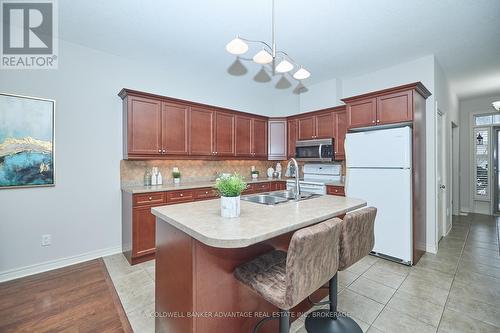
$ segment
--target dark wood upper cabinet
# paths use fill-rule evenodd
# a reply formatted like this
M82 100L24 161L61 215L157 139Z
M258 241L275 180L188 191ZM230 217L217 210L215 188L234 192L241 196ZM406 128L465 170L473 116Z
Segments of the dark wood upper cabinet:
M369 99L352 102L347 105L348 123L348 128L362 127L371 126L376 124L376 98L369 98Z
M413 101L412 96L412 91L402 91L377 97L377 117L376 124L387 124L403 122L408 121L412 121L413 117L412 106Z
M333 112L326 112L328 113L320 114L316 115L314 121L315 121L316 129L314 136L315 139L333 138L334 136L334 117Z
M412 122L415 106L415 94L418 94L425 99L430 96L430 92L419 82L409 84L366 94L342 99L347 105L347 110L348 128L356 128L381 125Z
M157 155L162 153L162 125L161 118L162 110L161 101L134 96L130 96L124 105L124 131L126 134L127 145L124 150L126 155Z
M235 117L233 114L220 112L216 112L215 117L215 156L235 156Z
M335 156L335 160L345 160L345 153L344 144L347 131L347 114L345 110L343 111L336 112L332 115L334 115L334 128L335 126L334 134Z
M298 117L297 121L298 131L298 140L322 139L329 138L333 138L334 134L334 127L333 125L334 117L332 112L323 112L316 114Z
M190 113L189 127L190 143L190 155L207 156L215 156L214 143L214 125L215 111L207 108L192 107Z
M288 126L287 131L287 152L288 158L295 157L296 149L296 142L298 137L298 133L297 120L295 119L289 119L287 122Z
M267 133L267 121L263 119L254 118L252 121L252 149L253 157L263 158L267 157L267 148L268 144Z
M235 155L242 157L252 157L252 118L240 115L236 115L236 120L235 143Z
M305 140L314 139L315 137L315 126L316 128L314 116L308 116L306 117L302 117L297 120L298 122L298 139L301 140Z
M170 155L187 155L189 152L189 137L188 135L189 131L188 120L189 112L189 106L178 104L163 102L162 125L162 153Z

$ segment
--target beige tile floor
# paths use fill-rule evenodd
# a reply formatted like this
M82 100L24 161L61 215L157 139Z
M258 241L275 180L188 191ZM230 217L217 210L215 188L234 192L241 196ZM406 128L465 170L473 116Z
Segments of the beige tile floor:
M421 332L472 332L500 332L500 263L497 221L495 217L473 214L468 216L454 217L452 231L440 242L438 254L426 254L415 267L408 267L371 256L367 256L347 270L339 273L339 309L348 313L356 320L364 332L410 333ZM154 332L154 320L151 315L154 310L154 261L133 266L129 265L121 254L103 258L106 264L133 329L137 333L145 333ZM292 324L291 332L306 333L303 317Z

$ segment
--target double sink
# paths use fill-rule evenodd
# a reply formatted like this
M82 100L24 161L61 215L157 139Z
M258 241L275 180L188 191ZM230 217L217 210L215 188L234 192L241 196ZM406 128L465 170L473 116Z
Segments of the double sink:
M320 194L306 193L301 193L297 199L295 197L295 192L286 190L284 191L275 191L250 195L242 196L241 200L262 204L269 205L275 205L292 201L300 201L309 199L321 196Z

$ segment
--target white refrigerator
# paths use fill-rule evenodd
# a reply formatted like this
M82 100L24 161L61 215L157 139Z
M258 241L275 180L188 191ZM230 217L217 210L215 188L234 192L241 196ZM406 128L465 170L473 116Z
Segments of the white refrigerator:
M346 196L364 199L368 205L378 208L375 224L375 244L373 252L378 255L406 264L412 265L412 131L410 127L404 127L348 133L345 140L346 162L347 171L346 176Z

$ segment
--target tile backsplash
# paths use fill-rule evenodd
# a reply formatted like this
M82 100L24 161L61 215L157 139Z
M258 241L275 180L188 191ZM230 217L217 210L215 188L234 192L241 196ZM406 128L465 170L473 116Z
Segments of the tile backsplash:
M271 167L275 168L277 161L236 160L213 161L201 160L156 160L140 161L122 160L120 164L121 185L142 185L146 169L150 169L155 166L159 168L162 175L164 183L172 182L172 168L178 167L183 181L205 181L215 179L216 175L223 172L232 173L236 172L249 180L250 176L251 166L255 166L256 170L260 172L260 177L266 177L267 169ZM281 161L283 172L286 166L286 162Z

